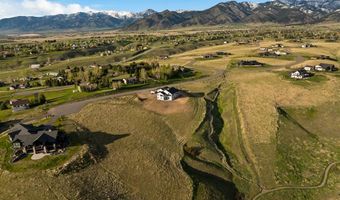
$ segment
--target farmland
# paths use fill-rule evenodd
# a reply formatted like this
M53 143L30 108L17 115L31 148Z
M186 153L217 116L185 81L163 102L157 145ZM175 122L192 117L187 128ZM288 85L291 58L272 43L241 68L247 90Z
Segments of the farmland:
M49 71L66 70L68 64L72 67L96 64L103 66L109 64L127 67L140 63L156 63L160 66L180 66L194 71L196 76L169 80L154 80L151 69L148 75L153 83L130 85L117 91L109 87L91 92L74 92L74 85L58 87L40 87L7 92L6 87L0 88L0 101L6 101L12 98L32 98L37 91L46 95L47 103L26 111L12 114L10 109L0 111L0 118L4 124L8 121L16 120L31 121L35 123L54 123L72 139L72 144L65 154L58 157L47 157L36 162L27 158L15 164L8 163L8 156L11 150L6 135L0 135L0 151L1 165L0 172L1 194L0 199L33 199L38 197L44 199L259 199L337 199L339 189L340 131L340 86L339 71L329 72L313 71L314 77L300 80L291 79L290 73L304 66L325 63L340 67L340 43L317 38L305 39L317 47L301 48L303 43L285 39L266 38L241 44L236 36L230 41L217 31L214 39L197 40L205 33L196 33L190 38L179 33L172 33L177 42L156 40L163 32L140 37L138 43L147 37L151 42L142 44L149 49L139 53L134 40L129 46L117 42L119 51L109 56L88 55L62 60L57 60L37 71L31 71L19 65L0 71L0 78L27 72L31 75L40 75ZM185 92L183 96L171 102L161 102L149 91L163 85L171 85ZM261 48L272 48L279 43L285 46L279 50L289 52L288 56L260 57ZM258 61L262 66L240 66L240 61ZM201 56L223 52L229 53L208 60ZM20 193L11 193L14 187L22 188ZM318 59L319 55L326 55L333 59ZM124 52L125 59L113 59ZM129 36L126 40L132 40L138 36ZM58 172L66 163L68 167ZM229 36L238 34L230 31Z

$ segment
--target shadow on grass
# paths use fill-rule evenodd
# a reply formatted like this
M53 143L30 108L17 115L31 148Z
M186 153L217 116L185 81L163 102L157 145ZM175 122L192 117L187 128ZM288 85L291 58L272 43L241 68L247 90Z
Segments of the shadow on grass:
M21 120L10 120L12 121L0 122L0 133L1 133L7 130L12 126L15 124L19 123Z
M69 141L69 147L76 146L89 145L90 152L95 158L97 160L104 159L109 152L108 151L106 146L126 137L130 136L130 134L114 134L102 132L92 132L86 128L82 126L80 131L76 132L72 132L67 134L67 137Z

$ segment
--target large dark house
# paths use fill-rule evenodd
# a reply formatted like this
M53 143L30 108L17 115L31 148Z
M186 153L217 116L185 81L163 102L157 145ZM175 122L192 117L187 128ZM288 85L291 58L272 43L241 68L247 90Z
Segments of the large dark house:
M240 67L241 66L256 66L260 67L264 66L264 64L259 62L255 60L243 60L238 63Z
M315 70L318 71L324 71L333 72L339 70L334 66L336 65L330 64L322 63L320 64L315 66Z
M58 149L64 148L65 140L65 136L53 127L49 126L37 126L22 124L18 123L8 131L10 140L12 142L13 148L16 152L21 151L26 154L49 153L57 152Z

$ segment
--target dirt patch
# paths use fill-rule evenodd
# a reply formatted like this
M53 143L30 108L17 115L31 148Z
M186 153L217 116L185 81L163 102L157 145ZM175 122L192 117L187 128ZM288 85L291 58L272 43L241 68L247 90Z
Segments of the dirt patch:
M138 98L143 104L143 108L150 111L163 115L173 114L187 112L191 110L191 108L189 102L189 97L181 97L173 101L169 101L167 102L163 101L159 101L157 100L155 95L154 94L146 93L140 93L138 94Z
M30 158L33 160L39 160L45 157L45 156L49 156L51 154L45 154L41 153L39 154L35 154Z

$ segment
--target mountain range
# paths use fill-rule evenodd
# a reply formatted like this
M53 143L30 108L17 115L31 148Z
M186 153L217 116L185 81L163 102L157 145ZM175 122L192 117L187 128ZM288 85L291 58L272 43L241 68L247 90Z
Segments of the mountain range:
M79 13L64 15L58 15L38 17L22 16L4 19L0 19L0 32L33 32L63 30L96 29L115 29L134 30L157 29L167 29L180 27L197 26L220 25L240 23L264 23L268 22L272 23L291 24L305 24L327 22L340 22L340 0L274 0L263 3L255 4L257 3L231 1L220 3L208 9L200 11L186 11L182 10L176 11L171 11L167 10L159 12L150 9L143 12L134 13L132 12L125 12L107 11L99 12Z

